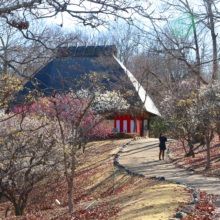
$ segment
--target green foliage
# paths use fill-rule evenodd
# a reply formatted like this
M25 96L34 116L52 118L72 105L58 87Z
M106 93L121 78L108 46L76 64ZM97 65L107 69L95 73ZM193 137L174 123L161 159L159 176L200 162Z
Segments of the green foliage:
M169 138L176 139L178 139L185 135L185 130L184 126L180 126L178 120L170 118L166 118L152 117L150 120L150 129L151 129L150 133L150 137L154 138L158 138L162 132L164 134Z
M158 117L151 117L150 120L150 137L158 138L160 135L160 133L167 133L167 132L169 129L169 127L168 127L165 119Z

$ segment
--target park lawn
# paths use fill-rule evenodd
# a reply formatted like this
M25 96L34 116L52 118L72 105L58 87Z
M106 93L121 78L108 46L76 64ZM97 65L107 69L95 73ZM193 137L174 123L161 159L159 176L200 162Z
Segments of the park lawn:
M168 146L170 159L171 158L173 160L173 164L179 167L187 169L191 168L195 170L195 173L204 174L202 175L209 176L220 176L220 144L218 135L216 134L214 138L211 142L211 148L210 152L211 158L211 167L210 169L206 169L206 161L207 153L206 146L200 146L199 144L195 145L194 150L195 154L195 158L189 157L185 157L185 152L180 141L174 141ZM187 146L187 143L184 144Z
M54 192L46 193L45 187L44 190L47 199L39 204L33 204L29 201L23 217L15 217L13 214L13 207L7 202L1 203L0 214L0 218L4 218L4 212L8 205L10 205L10 215L7 219L52 219L56 220L67 219L151 219L168 219L173 216L178 206L188 204L192 199L192 195L185 190L184 186L170 184L166 181L159 181L135 176L128 174L123 170L113 166L113 157L122 145L128 141L128 139L115 140L109 139L110 140L92 142L88 144L84 154L79 151L77 159L78 163L75 180L75 186L73 195L75 207L72 214L67 213L68 209L67 196L67 187L64 180L59 181ZM39 188L32 193L30 198L33 199L40 193ZM59 205L55 203L56 198L61 203Z

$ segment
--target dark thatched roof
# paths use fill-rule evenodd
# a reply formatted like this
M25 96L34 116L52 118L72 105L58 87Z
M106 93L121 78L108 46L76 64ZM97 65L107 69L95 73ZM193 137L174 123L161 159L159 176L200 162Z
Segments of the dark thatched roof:
M77 91L86 89L91 91L92 88L89 76L85 80L83 77L87 75L96 73L97 79L97 84L105 86L105 91L111 91L115 90L121 86L123 80L119 82L119 79L127 78L129 82L128 89L135 91L138 95L140 103L144 103L145 110L150 113L156 115L160 115L160 114L153 102L147 94L143 87L139 83L130 71L116 58L117 52L115 45L87 46L63 47L59 48L57 57L51 61L36 74L24 85L24 89L17 94L21 97L29 92L27 90L32 90L37 87L46 94L50 94L55 91L67 91L71 88Z

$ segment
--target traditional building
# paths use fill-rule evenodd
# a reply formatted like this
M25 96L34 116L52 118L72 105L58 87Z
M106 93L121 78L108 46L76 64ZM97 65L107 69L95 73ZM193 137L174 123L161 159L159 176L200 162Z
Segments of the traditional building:
M28 81L24 86L24 90L18 93L21 95L25 95L29 90L33 90L36 86L47 94L51 93L55 90L69 90L70 85L76 89L81 89L80 85L76 84L83 75L93 72L101 76L104 73L108 75L108 79L100 77L100 84L105 84L106 90L110 91L118 89L121 90L121 87L126 79L128 80L128 87L137 93L139 103L141 111L138 113L136 110L137 127L136 132L142 136L149 136L149 122L150 116L159 116L160 114L153 102L144 89L134 76L117 58L117 51L114 45L105 45L101 46L79 46L63 47L59 48L57 57L52 60ZM113 121L112 126L119 132L133 132L134 128L134 122L132 108L128 110L120 112L114 112L113 116L112 116L107 119ZM129 102L131 107L133 104L132 98Z

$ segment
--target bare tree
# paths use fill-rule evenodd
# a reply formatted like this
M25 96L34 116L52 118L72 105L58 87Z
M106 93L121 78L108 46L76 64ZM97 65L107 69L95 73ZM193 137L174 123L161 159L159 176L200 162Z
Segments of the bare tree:
M112 44L116 45L117 51L117 57L129 70L132 65L131 58L135 56L140 52L142 52L142 48L141 44L142 36L141 31L138 30L138 29L131 25L120 19L116 19L118 20L109 26L108 31L107 31L103 34L106 41Z
M64 35L64 31L61 28L53 26L49 27L44 25L39 22L38 24L42 28L37 28L37 32L40 37L40 41L45 42L47 47L42 46L42 43L35 41L31 41L23 37L18 31L7 24L4 21L1 28L4 34L0 37L1 42L0 45L0 56L2 57L1 62L3 66L3 70L4 74L11 74L15 73L19 76L16 71L20 71L23 75L28 77L32 75L38 71L53 58L56 56L57 48L62 45L66 45L71 42L71 43L78 39L78 35L74 33ZM15 68L7 68L9 64Z
M197 84L199 89L200 83L207 84L209 81L217 79L218 73L218 54L216 28L218 25L218 18L217 1L208 2L206 1L197 1L195 4L188 0L180 1L177 0L172 2L168 1L161 1L162 5L159 12L157 11L161 16L160 17L152 15L150 18L152 25L148 34L149 42L156 46L150 48L162 53L166 56L168 55L181 64L186 69L197 78ZM209 46L210 38L206 35L210 33L212 43L212 48ZM212 72L208 70L210 64L213 64ZM206 81L207 75L210 75L208 80ZM198 7L194 7L196 3ZM159 47L157 46L159 42Z
M62 166L59 156L59 149L57 146L56 140L53 138L54 128L53 124L47 125L46 119L38 120L35 118L25 117L24 110L18 110L19 115L16 116L10 115L8 120L8 115L1 115L1 137L1 141L0 146L1 150L0 155L0 198L4 197L4 198L12 203L14 207L16 216L23 215L23 213L27 203L29 195L36 186L39 183L50 181L50 177L54 175L54 179L60 176L59 170Z
M215 18L218 14L217 10L216 12L218 1L212 1L204 0L204 4L206 11L205 18L204 22L206 26L210 31L211 32L212 44L212 48L213 58L212 56L213 62L213 71L212 80L217 80L218 78L218 55L217 40L216 27L219 19Z

